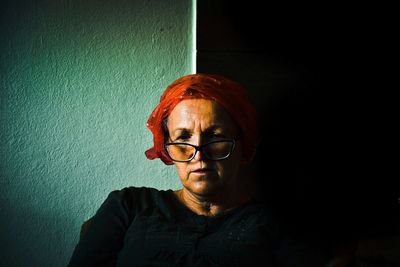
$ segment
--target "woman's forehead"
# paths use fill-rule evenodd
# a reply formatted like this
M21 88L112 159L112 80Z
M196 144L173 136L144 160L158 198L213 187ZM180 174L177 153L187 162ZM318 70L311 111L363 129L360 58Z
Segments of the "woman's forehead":
M231 117L227 111L216 102L211 100L205 99L186 99L177 104L170 114L168 118L168 125L175 128L187 128L196 123L201 123L205 124L210 127L216 127L229 128L236 127Z

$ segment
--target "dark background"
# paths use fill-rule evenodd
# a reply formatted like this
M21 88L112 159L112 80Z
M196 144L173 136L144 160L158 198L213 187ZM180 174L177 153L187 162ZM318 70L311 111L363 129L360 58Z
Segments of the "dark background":
M392 35L388 24L377 16L380 12L377 7L336 3L302 3L238 1L219 0L215 1L198 1L197 26L197 72L219 73L238 81L249 89L251 99L259 111L263 138L255 159L258 186L262 198L279 213L282 220L288 227L298 233L314 233L338 240L373 236L397 231L400 191L396 181L398 174L388 171L395 162L388 149L394 145L389 140L394 122L388 119L393 107L388 96L386 82L391 72L387 59L391 57Z

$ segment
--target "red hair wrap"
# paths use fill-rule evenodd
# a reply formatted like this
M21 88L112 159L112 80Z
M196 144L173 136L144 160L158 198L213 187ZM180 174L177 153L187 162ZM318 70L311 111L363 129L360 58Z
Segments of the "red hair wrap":
M177 104L183 100L188 99L209 99L215 101L220 105L228 112L239 127L241 131L240 141L243 143L243 162L249 162L253 157L260 139L259 133L258 118L256 111L249 101L247 91L243 86L236 82L220 75L198 73L200 74L192 74L184 76L176 80L169 85L160 98L160 102L152 112L147 122L147 127L153 134L153 138L154 146L145 152L147 158L150 159L160 158L165 164L170 165L174 163L168 156L164 149L164 143L163 120L167 118Z

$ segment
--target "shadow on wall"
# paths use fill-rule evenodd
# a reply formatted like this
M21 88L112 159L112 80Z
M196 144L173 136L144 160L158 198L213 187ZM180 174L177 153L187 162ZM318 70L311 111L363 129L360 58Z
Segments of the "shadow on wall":
M392 176L385 176L380 164L371 157L376 151L365 151L364 144L368 142L363 135L359 135L361 130L354 121L352 109L358 106L352 103L346 105L343 100L329 93L333 90L329 85L305 86L301 80L297 80L296 84L270 96L265 107L258 106L262 119L263 139L255 157L256 175L259 193L262 200L277 213L282 223L282 228L296 238L309 242L318 249L323 247L330 253L338 249L349 248L351 252L345 251L350 259L366 266L399 266L400 262L398 257L400 249L396 243L400 235L400 206L398 202L399 192L397 183Z
M398 235L400 230L398 227L400 208L397 201L399 192L393 177L384 176L379 167L379 162L372 160L375 151L366 151L365 146L368 141L354 116L354 112L359 106L349 98L345 98L341 92L351 89L343 85L340 91L334 88L332 83L319 77L315 80L314 76L304 75L283 90L270 95L265 106L258 106L262 121L263 140L258 150L255 160L259 190L262 198L277 211L285 227L297 235L311 235L322 237L327 245L352 240L367 239L372 237ZM350 90L346 96L350 96Z
M377 67L382 65L377 50L381 46L373 46L369 41L372 34L367 24L360 26L359 21L367 22L361 17L357 17L356 6L332 6L328 4L301 3L289 5L278 2L272 2L263 7L253 3L245 5L239 1L199 1L198 46L198 72L213 72L228 76L240 82L248 88L262 120L263 139L255 159L257 177L261 196L279 212L284 222L297 233L306 232L322 233L338 239L372 235L382 231L392 231L384 222L394 223L399 213L398 199L400 195L395 179L385 171L384 155L376 143L385 141L378 138L382 129L376 119L375 111L379 108L377 100L368 98L370 92L377 89L384 77Z

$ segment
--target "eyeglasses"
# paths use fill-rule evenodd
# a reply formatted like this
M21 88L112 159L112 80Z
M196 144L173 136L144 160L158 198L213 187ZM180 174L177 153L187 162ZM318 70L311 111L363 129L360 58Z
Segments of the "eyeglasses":
M228 158L233 151L235 146L235 139L231 139L227 140L222 140L214 141L198 146L186 143L168 143L164 144L164 147L171 160L178 162L188 162L192 160L196 155L198 151L201 151L205 158L216 161L221 160Z

